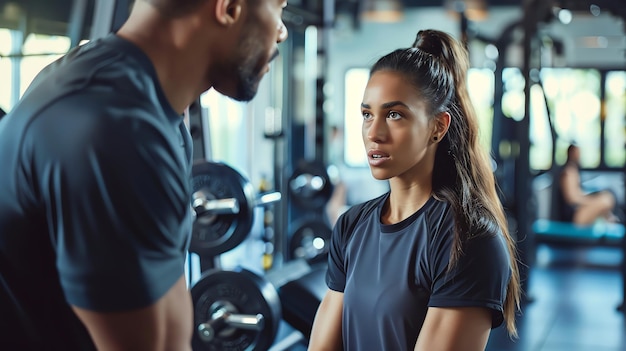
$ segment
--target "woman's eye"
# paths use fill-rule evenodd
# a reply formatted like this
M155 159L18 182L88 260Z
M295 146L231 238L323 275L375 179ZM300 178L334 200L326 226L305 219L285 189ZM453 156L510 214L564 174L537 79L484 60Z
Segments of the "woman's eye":
M364 120L365 119L366 120L371 118L371 114L367 112L362 112L362 116Z
M398 112L393 111L389 112L388 117L388 118L393 119L400 119L401 117L401 116Z

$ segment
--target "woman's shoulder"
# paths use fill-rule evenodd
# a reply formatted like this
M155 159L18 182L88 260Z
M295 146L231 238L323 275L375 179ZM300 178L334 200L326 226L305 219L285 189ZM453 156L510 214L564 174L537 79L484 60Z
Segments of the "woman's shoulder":
M359 218L367 215L371 213L376 208L384 202L388 196L388 192L375 198L356 204L352 206L342 214L343 220L350 222Z
M372 214L377 213L376 209L383 204L388 195L388 192L375 198L352 206L340 215L335 226L338 231L345 233L351 233L358 223L368 220Z

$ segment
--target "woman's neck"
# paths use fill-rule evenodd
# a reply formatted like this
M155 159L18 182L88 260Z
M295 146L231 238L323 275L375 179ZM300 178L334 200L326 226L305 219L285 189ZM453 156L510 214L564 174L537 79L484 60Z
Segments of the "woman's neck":
M389 197L386 204L383 209L381 216L381 221L386 224L390 224L397 223L407 218L422 208L431 196L432 189L431 185L426 186L418 184L413 184L403 185L395 183L390 183L391 189Z

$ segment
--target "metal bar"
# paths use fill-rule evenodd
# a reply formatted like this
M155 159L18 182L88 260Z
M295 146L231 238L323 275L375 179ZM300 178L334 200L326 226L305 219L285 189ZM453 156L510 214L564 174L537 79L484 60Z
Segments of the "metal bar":
M9 111L17 104L20 98L21 84L21 58L15 56L11 58L11 67L10 106ZM10 53L13 55L16 55L22 52L23 45L25 37L25 32L22 30L10 30L11 40L11 49ZM25 18L21 19L25 21Z
M131 0L95 0L93 20L91 34L90 38L91 40L103 37L112 32L116 32L121 27L128 17L130 12Z
M280 192L270 192L272 193L267 193L262 195L256 200L255 205L256 206L263 206L271 204L277 202L281 200L282 196Z
M111 32L111 28L112 24L114 11L117 0L95 0L94 7L93 21L91 31L90 39L93 40L104 36Z
M193 202L194 209L198 212L197 215L202 215L206 213L213 215L226 214L237 214L240 210L238 202L236 198L215 199L209 200L200 198L196 198Z
M88 0L73 0L69 20L67 34L70 40L70 49L78 46L82 38L84 31L85 24L85 20L88 4Z

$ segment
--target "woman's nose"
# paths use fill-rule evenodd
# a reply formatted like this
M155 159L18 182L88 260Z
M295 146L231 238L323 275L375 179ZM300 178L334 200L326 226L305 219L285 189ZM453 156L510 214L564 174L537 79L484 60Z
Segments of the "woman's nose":
M367 136L368 140L375 142L380 142L386 139L387 130L387 126L384 119L375 118L370 125L367 132Z

